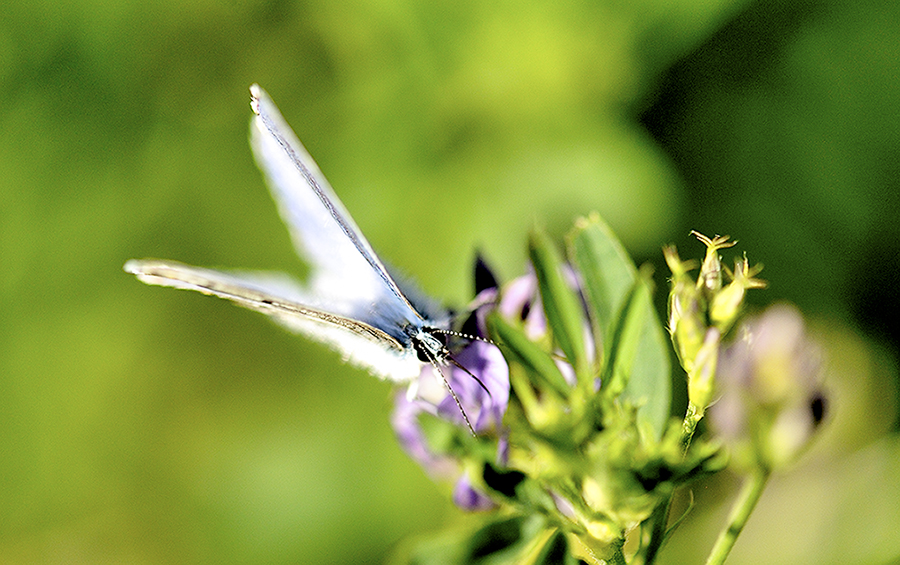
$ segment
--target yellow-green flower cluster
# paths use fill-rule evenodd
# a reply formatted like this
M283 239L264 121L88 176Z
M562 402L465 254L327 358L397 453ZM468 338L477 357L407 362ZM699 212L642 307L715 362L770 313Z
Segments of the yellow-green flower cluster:
M746 257L736 260L733 272L723 265L719 251L736 245L726 236L709 237L693 232L708 248L696 281L689 273L695 266L695 261L682 261L673 245L664 250L666 260L672 273L672 282L669 300L668 328L681 363L687 374L688 381L689 415L699 420L712 399L716 369L722 338L739 318L747 290L765 287L765 283L753 277L762 269L759 265L751 267Z

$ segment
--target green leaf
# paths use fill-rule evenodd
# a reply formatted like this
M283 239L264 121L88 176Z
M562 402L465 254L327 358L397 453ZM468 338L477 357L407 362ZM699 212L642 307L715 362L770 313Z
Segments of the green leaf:
M542 546L539 553L531 562L535 565L578 565L584 563L572 555L565 535L562 531L556 530Z
M522 331L515 327L495 313L489 316L487 320L489 330L492 336L502 345L505 352L511 355L514 360L526 368L532 376L540 381L538 385L543 384L562 398L568 398L571 389L551 356L538 345L530 340Z
M589 368L584 343L584 318L581 302L575 291L567 284L560 269L562 262L560 255L548 237L543 232L533 231L529 241L529 253L534 268L547 321L554 338L578 376L579 382L593 381L588 372Z
M585 283L585 292L592 308L592 312L600 328L605 331L614 324L615 318L622 308L622 304L636 280L636 269L632 260L611 230L595 213L588 218L580 218L568 238L570 257L580 272Z
M511 558L515 556L523 545L527 545L528 539L523 535L524 517L517 516L512 518L489 523L479 530L475 532L469 542L466 562L470 563L481 562L491 562L500 563L511 562Z
M610 228L596 215L578 220L575 228L568 238L570 258L581 273L590 310L592 324L598 331L603 354L601 374L621 382L613 387L623 391L624 396L642 407L638 414L661 436L669 416L671 397L671 371L668 344L661 324L653 308L649 283L639 276L633 262Z
M421 536L417 539L407 540L389 562L392 565L446 565L469 564L490 565L513 565L519 563L519 556L536 543L545 539L543 533L546 529L545 520L540 516L501 516L487 514L487 522L475 529L470 526L454 528Z
M630 380L632 366L639 337L644 311L639 304L641 295L640 290L641 285L636 282L629 291L624 300L621 311L611 320L611 325L605 334L606 352L605 361L602 374L603 391L607 396L614 397L618 396L624 391Z
M633 348L633 353L629 355L619 355L621 370L630 373L624 393L628 397L644 404L639 411L639 416L646 419L656 432L657 436L661 436L670 417L671 401L671 361L669 348L671 343L653 307L650 285L646 280L639 280L635 298L632 303L634 315L627 316L633 331L625 332Z

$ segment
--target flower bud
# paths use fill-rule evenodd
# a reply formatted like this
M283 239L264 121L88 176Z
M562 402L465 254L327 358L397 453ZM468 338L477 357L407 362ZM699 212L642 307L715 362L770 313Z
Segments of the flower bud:
M712 397L718 359L721 335L717 328L708 328L704 341L695 358L693 369L689 374L688 385L688 398L693 405L702 410L708 406Z
M691 233L707 246L706 255L701 266L700 275L697 282L698 288L700 288L709 295L714 295L722 288L723 278L722 274L723 270L718 250L728 248L734 246L737 242L728 242L729 236L717 236L710 238L693 230Z
M686 371L691 372L697 354L702 346L706 329L705 314L701 305L701 294L698 289L695 282L688 273L696 264L692 261L681 261L674 246L664 248L665 259L672 273L672 279L669 300L668 330L676 347L676 351Z
M736 320L741 310L746 291L753 288L765 288L766 282L752 277L762 269L761 264L751 267L746 256L741 260L736 261L732 282L727 285L714 295L710 309L710 320L723 332L727 331Z

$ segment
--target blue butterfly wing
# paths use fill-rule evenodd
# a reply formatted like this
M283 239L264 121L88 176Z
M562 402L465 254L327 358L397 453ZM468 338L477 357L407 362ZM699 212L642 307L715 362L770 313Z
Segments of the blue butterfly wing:
M408 337L404 327L432 325L440 322L425 319L411 304L370 246L314 161L285 121L268 95L256 84L251 89L251 106L255 114L251 124L251 143L257 162L264 173L281 215L289 229L294 245L298 252L311 265L311 276L306 288L307 296L317 308L373 326L400 340Z

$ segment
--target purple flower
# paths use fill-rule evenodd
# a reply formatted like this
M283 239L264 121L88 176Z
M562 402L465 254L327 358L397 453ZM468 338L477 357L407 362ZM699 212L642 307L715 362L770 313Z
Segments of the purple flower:
M522 321L526 335L532 339L537 339L548 333L547 323L539 296L537 280L533 273L518 278L511 282L506 288L497 310L505 319L518 319Z
M499 349L492 344L474 340L460 352L453 355L453 359L466 370L454 365L444 365L439 369L458 398L476 433L480 434L499 429L509 400L509 387L508 366ZM395 411L395 428L403 438L405 427L400 421L424 411L465 428L463 416L434 365L424 365L416 385L415 396L409 399L406 391L399 391Z
M472 511L484 511L493 509L496 505L487 495L472 485L468 478L464 473L457 482L453 494L453 501L460 508Z
M452 356L455 362L437 368L426 364L409 392L401 389L396 396L392 424L403 448L434 477L456 480L453 498L456 505L468 510L484 510L494 507L490 498L475 487L463 471L463 463L456 456L438 451L429 445L420 421L422 414L431 415L465 429L465 420L447 386L455 393L475 432L480 436L499 436L496 462L501 465L506 463L506 452L502 422L509 400L509 369L501 351L493 344L475 340ZM485 337L484 319L488 310L493 308L496 289L482 291L476 302L477 337ZM448 381L446 385L441 375Z
M500 350L492 344L476 340L454 355L453 359L464 369L452 363L441 366L439 370L431 365L425 365L410 391L397 391L392 424L403 448L434 477L457 481L452 499L460 507L469 510L483 510L495 506L489 497L474 485L464 468L478 469L475 465L467 467L457 454L449 454L429 444L420 420L422 415L429 414L465 430L465 420L442 378L441 373L457 397L477 436L497 438L496 464L506 465L508 450L507 431L501 426L510 395L509 368ZM498 303L498 288L491 287L481 291L473 303L474 309L466 330L481 338L486 337L486 317L496 309L504 318L521 321L527 337L537 340L547 334L548 328L534 273L517 278L506 286ZM575 381L574 371L566 362L559 361L560 370L572 385ZM580 287L575 271L567 270L566 275L572 288L577 291ZM589 327L585 326L587 341L592 344Z

